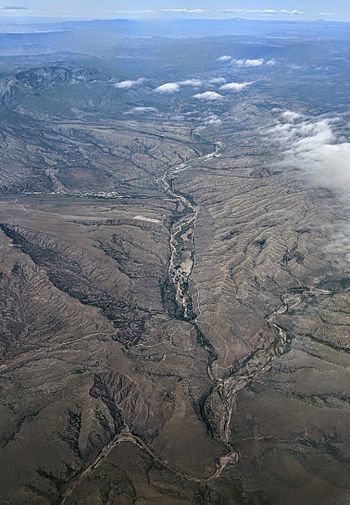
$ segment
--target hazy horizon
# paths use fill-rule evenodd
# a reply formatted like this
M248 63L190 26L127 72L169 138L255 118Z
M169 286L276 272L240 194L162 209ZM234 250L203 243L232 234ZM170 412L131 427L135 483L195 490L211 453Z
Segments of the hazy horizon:
M298 21L315 20L350 21L350 6L342 0L336 0L331 3L327 0L311 0L307 2L299 0L286 0L282 2L275 0L256 0L231 2L227 0L219 0L215 2L208 0L186 2L186 7L183 2L153 0L148 2L145 9L145 3L140 0L129 1L101 0L98 4L93 0L82 1L78 0L55 2L51 2L49 8L45 0L25 0L19 3L0 1L0 19L5 21L16 22L28 19L80 19L84 20L103 19L199 19L223 19L238 18L261 20L294 20Z

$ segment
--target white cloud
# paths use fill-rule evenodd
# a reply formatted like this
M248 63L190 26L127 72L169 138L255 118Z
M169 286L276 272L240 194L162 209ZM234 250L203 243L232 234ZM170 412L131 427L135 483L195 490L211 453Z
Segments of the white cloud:
M268 66L275 66L277 64L277 60L275 59L269 59L271 60L267 60L265 64Z
M279 11L281 12L279 13L283 14L291 15L296 16L301 16L305 13L304 12L296 9L290 10L283 9ZM279 12L277 10L277 15Z
M206 80L204 80L197 78L192 78L180 81L166 83L161 85L155 89L156 92L164 94L171 94L178 93L182 87L188 87L199 88L205 85L213 87L217 85L221 85L220 89L228 91L239 91L247 86L253 83L229 83L225 88L226 79L222 77L217 77ZM223 98L220 94L213 91L207 91L203 93L199 93L193 96L199 99L211 101L217 100Z
M226 79L222 77L216 77L218 78L213 78L207 81L208 84L222 84L226 82Z
M232 82L223 85L219 88L221 92L222 91L228 91L237 92L241 91L253 83L248 82L242 83Z
M207 91L205 92L196 94L195 96L194 94L194 98L205 101L215 101L223 99L224 97L218 93L213 91Z
M160 86L154 90L160 93L166 93L170 94L179 92L182 87L192 87L197 88L202 86L206 83L215 82L212 80L208 81L204 81L198 78L191 78L185 80L174 82L166 83ZM217 78L215 81L217 83L221 83L226 81L222 81L222 78Z
M257 58L259 59L234 59L233 58L232 63L239 66L250 67L257 67L262 66L265 62L265 60L261 58Z
M174 82L168 82L170 83L166 83L156 88L155 91L162 94L171 94L176 93L180 91L180 87L178 83Z
M176 8L170 8L166 9L161 9L161 12L167 13L184 14L203 14L211 11L209 11L202 9L198 8L198 9Z
M114 84L114 87L120 89L129 89L143 84L145 80L144 78L140 78L136 80L127 80L119 82Z
M281 145L284 151L284 163L287 167L300 169L312 183L332 190L346 198L347 205L350 205L349 199L350 183L350 143L339 138L334 130L335 121L328 119L314 120L288 110L282 116L283 121L289 118L290 122L280 122L269 131L270 136Z
M294 111L289 111L289 110L282 113L281 118L287 122L294 122L299 119L303 117L302 114Z
M255 58L251 59L247 58L248 59L241 58L243 59L232 59L231 62L234 66L235 65L242 67L259 67L264 65L269 66L273 66L277 64L277 60L273 58L273 59L266 60L262 58Z
M295 16L301 16L304 14L302 11L295 9L290 10L286 9L222 9L222 12L228 14L252 14L257 15L276 16L280 15Z
M200 87L203 83L203 81L199 79L189 79L187 80L181 81L176 84L179 84L181 86L187 86Z
M218 56L218 61L223 62L227 62L232 60L233 59L232 56L228 55L223 55L219 57Z

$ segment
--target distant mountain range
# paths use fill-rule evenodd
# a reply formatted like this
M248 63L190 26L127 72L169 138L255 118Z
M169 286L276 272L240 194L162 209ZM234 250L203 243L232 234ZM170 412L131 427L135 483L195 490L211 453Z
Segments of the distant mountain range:
M51 37L57 36L57 32L88 30L108 32L112 32L121 36L144 37L156 36L169 37L240 35L255 36L270 35L279 36L312 36L318 35L333 38L350 38L349 23L341 22L314 21L310 22L302 21L292 21L250 20L238 18L221 20L215 19L181 19L130 20L126 19L104 20L68 21L60 22L56 21L50 22L30 22L14 25L0 24L0 31L4 33L17 32L15 36L20 36L20 32L32 33L39 39L43 32L50 32Z

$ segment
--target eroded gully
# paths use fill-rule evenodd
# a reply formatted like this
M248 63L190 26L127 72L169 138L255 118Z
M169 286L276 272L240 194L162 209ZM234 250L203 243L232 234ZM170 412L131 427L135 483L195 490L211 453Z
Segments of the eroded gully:
M298 304L299 300L289 294L282 298L282 304L265 319L274 337L271 344L263 349L258 350L237 370L222 379L216 377L213 367L218 358L215 349L201 331L197 323L189 287L189 280L193 270L195 249L194 236L194 230L199 207L192 198L175 189L174 181L179 173L209 159L221 156L222 144L217 142L214 152L171 168L167 169L159 180L163 186L164 192L178 203L177 207L182 206L182 212L173 223L170 232L170 258L168 272L169 279L172 284L178 309L177 318L188 322L193 325L197 333L198 341L208 353L208 375L214 385L202 409L203 419L212 435L226 444L229 451L227 458L237 461L238 455L229 443L229 432L235 395L260 374L268 370L275 359L289 350L288 335L275 321L276 316L286 312L291 304ZM215 403L215 396L221 403L223 407L218 420L211 412L211 402ZM210 426L213 422L216 426Z
M230 443L230 427L235 395L261 374L270 368L274 360L289 350L289 343L287 334L275 321L276 316L287 312L290 306L300 304L300 296L287 294L282 299L282 304L265 319L274 336L272 343L266 348L257 350L240 368L222 379L215 376L213 366L218 357L214 348L201 331L196 321L191 295L189 291L189 281L194 265L194 229L199 208L192 198L174 189L174 180L179 173L204 161L221 156L222 145L218 141L213 152L194 160L190 160L165 170L158 182L169 197L177 202L178 211L171 227L169 240L170 256L168 271L169 281L172 285L175 301L177 308L176 318L192 324L196 331L198 341L208 353L208 375L213 384L203 409L203 419L214 438L218 439L226 445L228 452L219 458L215 472L207 477L199 478L173 467L158 454L142 439L132 433L127 426L119 433L101 450L93 461L78 475L69 484L62 498L61 505L65 505L80 482L84 478L92 471L98 468L115 447L121 443L131 443L136 445L155 461L181 479L200 484L207 484L219 478L228 465L237 463L239 456ZM215 427L211 426L206 416L206 410L210 409L211 402L217 395L223 407Z

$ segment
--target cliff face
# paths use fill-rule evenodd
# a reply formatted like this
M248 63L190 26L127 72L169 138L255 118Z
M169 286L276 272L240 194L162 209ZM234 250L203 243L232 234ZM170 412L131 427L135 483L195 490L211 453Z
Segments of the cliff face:
M41 67L21 71L17 73L4 82L1 97L1 101L5 103L11 100L20 99L21 95L28 93L32 93L37 94L49 87L59 83L68 83L77 80L84 80L87 76L87 72L83 70L72 70L60 67Z

